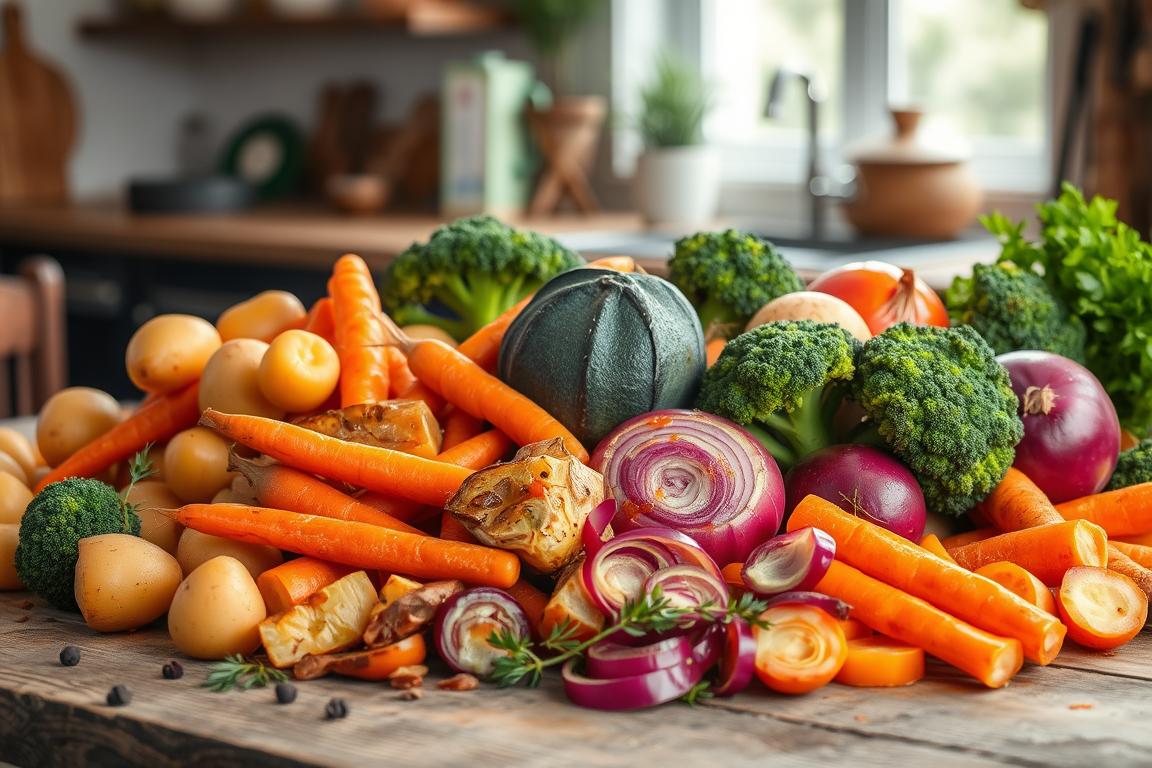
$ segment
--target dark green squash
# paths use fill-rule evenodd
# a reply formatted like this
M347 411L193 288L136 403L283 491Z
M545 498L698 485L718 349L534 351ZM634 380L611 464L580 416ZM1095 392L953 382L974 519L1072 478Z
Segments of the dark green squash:
M544 285L507 330L501 347L498 370L500 378L556 416L590 450L617 425L634 416L657 409L690 407L705 369L704 338L695 311L680 290L660 277L598 269L577 269L559 275Z

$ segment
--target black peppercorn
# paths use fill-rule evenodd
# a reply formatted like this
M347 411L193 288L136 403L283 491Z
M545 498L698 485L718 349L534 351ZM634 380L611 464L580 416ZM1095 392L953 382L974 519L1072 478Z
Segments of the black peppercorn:
M80 660L80 650L76 646L68 645L63 648L59 655L59 660L62 665L68 667L76 666Z
M162 675L164 679L170 680L174 680L182 678L184 671L182 666L178 661L172 660L162 666Z
M123 685L115 685L108 693L106 699L109 706L117 707L126 705L130 703L132 698L131 692Z
M327 704L325 708L325 717L329 720L346 718L348 712L348 707L345 701L339 698L333 698Z
M297 690L295 686L287 682L278 682L275 687L275 692L277 703L282 704L289 704L295 701L297 694Z

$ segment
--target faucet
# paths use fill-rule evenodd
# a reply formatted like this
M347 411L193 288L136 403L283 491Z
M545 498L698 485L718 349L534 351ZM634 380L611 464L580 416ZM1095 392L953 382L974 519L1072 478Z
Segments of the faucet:
M797 80L804 84L808 107L807 142L807 169L806 190L809 197L811 235L814 240L823 239L825 232L826 204L828 198L842 198L846 195L841 191L833 191L841 184L822 175L819 170L819 109L823 96L812 74L793 69L779 68L770 82L764 116L770 119L778 117L784 88L789 80Z

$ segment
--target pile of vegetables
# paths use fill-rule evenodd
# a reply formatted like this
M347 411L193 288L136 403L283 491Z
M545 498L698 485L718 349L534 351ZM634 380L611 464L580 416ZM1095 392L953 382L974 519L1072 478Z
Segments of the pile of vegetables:
M336 261L325 297L307 309L291 294L267 292L228 310L215 323L179 314L155 317L136 331L124 361L145 402L127 415L104 393L76 388L56 394L41 413L36 444L0 429L0 589L32 589L102 633L139 629L164 617L174 649L218 664L205 682L215 690L336 675L383 683L418 698L433 653L456 674L438 684L448 689L537 684L555 667L572 702L597 709L629 709L736 694L754 685L792 696L832 683L876 687L915 684L929 653L993 689L1007 684L1025 662L1050 664L1067 638L1090 648L1117 648L1143 627L1152 590L1152 447L1145 441L1120 452L1121 425L1140 422L1142 394L1096 363L1112 279L1067 281L1072 262L1102 265L1109 243L1136 249L1121 271L1134 286L1144 248L1104 207L1068 192L1044 211L1044 241L1034 245L1000 227L1006 255L948 293L954 326L939 298L910 271L870 261L842 267L805 286L769 242L735 230L684 237L670 262L671 281L635 273L631 259L611 258L587 265L549 239L483 217L451 223L395 261L378 290L366 263L352 255ZM327 716L344 717L348 709L334 701Z

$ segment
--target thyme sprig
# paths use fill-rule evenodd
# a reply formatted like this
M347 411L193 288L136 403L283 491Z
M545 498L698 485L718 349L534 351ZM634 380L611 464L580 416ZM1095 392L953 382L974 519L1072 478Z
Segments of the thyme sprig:
M245 690L256 687L265 687L271 683L287 681L287 677L285 673L258 660L246 658L239 654L233 654L212 666L202 686L214 692L222 692L234 689Z

